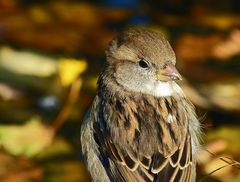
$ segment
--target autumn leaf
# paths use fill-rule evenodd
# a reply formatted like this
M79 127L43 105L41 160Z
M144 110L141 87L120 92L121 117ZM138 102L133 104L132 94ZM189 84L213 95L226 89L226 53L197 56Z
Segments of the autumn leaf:
M87 66L87 62L84 60L66 59L61 59L58 66L59 68L59 74L61 82L63 86L68 86L77 79L78 76L86 70Z
M54 132L52 129L45 126L41 123L41 121L40 117L35 116L28 121L23 126L11 125L10 126L0 125L0 146L1 146L10 153L14 155L24 155L30 157L31 157L37 154L51 144L53 136L54 136Z

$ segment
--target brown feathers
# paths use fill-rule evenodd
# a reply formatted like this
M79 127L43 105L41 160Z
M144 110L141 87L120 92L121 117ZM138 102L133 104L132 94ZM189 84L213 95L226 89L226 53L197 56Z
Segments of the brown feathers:
M175 67L175 55L168 42L161 34L143 29L131 29L124 32L111 42L106 52L107 64L99 78L98 85L98 94L95 99L91 109L85 118L81 131L82 150L90 172L94 182L190 182L195 180L195 155L198 145L199 124L195 114L194 108L191 103L187 100L179 86L175 83L176 73L179 74Z
M172 180L173 182L175 178L182 179L182 181L187 181L186 177L191 177L186 174L193 164L192 157L191 141L188 131L188 127L187 110L182 106L186 105L185 98L180 99L177 104L173 97L161 98L156 99L152 96L142 94L131 97L122 98L120 101L116 93L113 97L103 97L104 103L103 110L109 114L107 115L99 116L105 127L103 130L94 127L94 137L96 141L100 140L99 147L99 151L107 151L109 159L119 168L120 165L130 173L138 174L142 178L149 178L150 181L159 181L155 179L166 179L165 181ZM175 119L170 122L167 120L169 115L175 114ZM123 176L126 181L130 181L127 177Z

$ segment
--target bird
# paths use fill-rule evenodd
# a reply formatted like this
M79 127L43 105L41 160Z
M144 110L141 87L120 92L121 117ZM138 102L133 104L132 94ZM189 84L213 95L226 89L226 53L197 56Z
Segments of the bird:
M105 52L105 64L98 80L98 88L97 93L90 108L85 115L81 127L81 132L80 136L83 156L93 182L192 182L196 180L196 168L197 154L200 149L199 138L201 134L201 127L195 111L195 107L185 95L178 83L182 78L176 67L176 56L168 40L160 33L146 28L132 27L124 30L117 35L109 44Z

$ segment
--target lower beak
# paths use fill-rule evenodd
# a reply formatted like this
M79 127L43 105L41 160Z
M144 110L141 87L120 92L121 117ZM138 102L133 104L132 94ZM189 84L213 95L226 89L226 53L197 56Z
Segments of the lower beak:
M158 80L165 81L181 80L182 80L182 77L181 76L174 65L170 64L171 65L165 66L167 67L162 70L160 70L156 71L156 76Z

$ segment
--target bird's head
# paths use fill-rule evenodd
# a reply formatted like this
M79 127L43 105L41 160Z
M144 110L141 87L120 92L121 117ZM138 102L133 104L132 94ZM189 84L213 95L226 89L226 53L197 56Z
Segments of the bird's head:
M157 96L169 96L173 94L174 90L173 85L176 85L174 81L181 79L181 77L175 66L176 62L176 56L169 43L162 34L151 31L146 29L138 28L132 28L124 31L120 34L110 43L106 53L107 60L109 67L113 68L114 72L112 73L114 78L118 84L122 85L126 89L132 91L145 93L150 94Z

